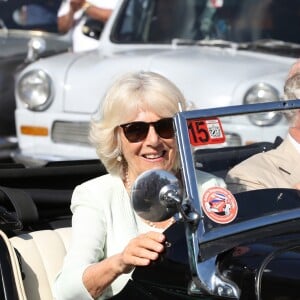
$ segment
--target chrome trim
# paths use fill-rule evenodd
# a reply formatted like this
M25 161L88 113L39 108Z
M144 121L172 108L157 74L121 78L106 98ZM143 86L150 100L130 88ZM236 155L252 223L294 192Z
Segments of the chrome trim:
M51 79L51 78L47 72L41 69L33 69L35 70L31 70L28 72L23 74L18 80L16 86L16 94L17 98L21 101L26 108L33 111L41 111L45 110L52 104L54 96L54 90L53 83ZM29 98L27 94L28 90L27 89L25 94L21 88L24 86L28 89L28 83L27 81L25 85L23 80L28 80L32 75L35 79L39 77L43 80L43 86L46 82L48 89L47 94L45 94L46 98L43 103L32 101L32 96L31 94ZM37 86L32 87L32 84L30 84L30 93L32 93L32 91L37 89Z
M56 143L69 144L76 145L91 146L90 142L89 141L89 122L77 122L59 121L55 121L53 124L51 132L51 138L55 144Z

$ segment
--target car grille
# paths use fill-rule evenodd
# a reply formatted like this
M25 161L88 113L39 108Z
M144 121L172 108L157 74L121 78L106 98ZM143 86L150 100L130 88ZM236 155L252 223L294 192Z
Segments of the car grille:
M86 146L90 146L90 143L88 138L89 134L89 122L71 122L55 121L52 130L52 134L51 138L55 143L74 144Z

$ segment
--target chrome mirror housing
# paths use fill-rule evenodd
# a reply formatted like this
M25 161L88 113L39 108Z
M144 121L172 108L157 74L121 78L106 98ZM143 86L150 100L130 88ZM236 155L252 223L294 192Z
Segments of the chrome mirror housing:
M177 177L169 172L157 169L155 170L149 170L141 174L136 180L132 188L131 197L132 205L137 214L144 219L154 222L166 220L178 212L178 207L182 201L182 191L180 183Z

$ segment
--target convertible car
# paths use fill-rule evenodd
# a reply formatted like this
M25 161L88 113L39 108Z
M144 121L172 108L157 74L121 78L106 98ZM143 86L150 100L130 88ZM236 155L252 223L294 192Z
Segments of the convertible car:
M276 148L285 136L279 137L273 142L262 141L244 146L228 147L224 133L227 124L224 120L250 114L275 112L283 115L290 110L300 110L300 100L284 101L181 112L174 116L174 125L181 163L181 180L164 170L150 170L140 175L134 184L131 199L132 206L138 215L153 221L162 220L174 215L176 222L165 231L166 239L165 250L158 260L146 267L136 267L125 288L112 299L191 299L292 300L299 299L300 267L300 191L277 187L233 194L228 189L212 186L204 188L201 183L201 171L224 179L230 168L254 154ZM99 160L51 162L44 166L27 168L20 164L1 164L0 173L1 186L0 191L0 298L6 300L44 300L53 299L51 288L55 277L61 266L70 242L71 223L70 202L73 188L78 184L91 178L105 174L106 170Z

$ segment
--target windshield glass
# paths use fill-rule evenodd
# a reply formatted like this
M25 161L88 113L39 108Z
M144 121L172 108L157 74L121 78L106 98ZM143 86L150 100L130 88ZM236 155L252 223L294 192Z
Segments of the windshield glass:
M169 43L176 39L200 40L205 39L218 39L235 42L251 42L262 39L273 39L287 42L300 43L300 0L294 0L287 1L283 0L171 0L129 0L123 7L118 20L113 37L114 41L120 43Z
M57 13L60 3L60 1L49 0L38 3L35 1L0 1L0 28L27 30L40 30L49 32L53 32L57 33Z

